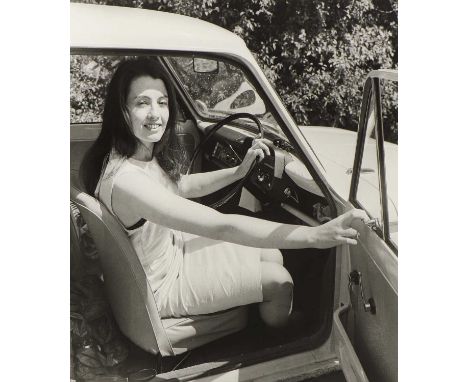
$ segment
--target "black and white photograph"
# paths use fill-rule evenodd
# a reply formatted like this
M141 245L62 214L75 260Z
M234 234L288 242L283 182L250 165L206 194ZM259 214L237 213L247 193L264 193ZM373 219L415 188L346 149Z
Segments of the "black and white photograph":
M457 381L466 379L466 248L466 117L466 8L463 4L382 0L82 0L37 2L25 0L2 6L2 159L1 164L2 298L2 380L90 381L335 382Z
M109 0L105 1L75 1L70 4L70 375L72 381L136 381L189 380L212 381L398 381L398 4L392 0L254 0L201 1Z

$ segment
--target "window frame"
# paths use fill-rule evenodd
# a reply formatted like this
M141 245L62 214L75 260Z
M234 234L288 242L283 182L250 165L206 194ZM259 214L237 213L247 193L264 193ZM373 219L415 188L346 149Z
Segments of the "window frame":
M361 169L367 130L369 114L371 107L371 100L374 100L374 109L376 121L375 126L375 134L377 154L378 168L379 189L382 224L376 226L374 230L379 237L383 239L388 246L398 255L398 249L394 242L391 240L389 219L387 185L385 162L384 136L382 112L381 99L381 89L380 80L383 79L393 81L397 81L397 77L392 72L382 71L373 71L368 76L364 85L363 98L359 122L356 148L353 169L353 176L351 182L349 200L356 208L367 209L357 200L357 194L361 172Z

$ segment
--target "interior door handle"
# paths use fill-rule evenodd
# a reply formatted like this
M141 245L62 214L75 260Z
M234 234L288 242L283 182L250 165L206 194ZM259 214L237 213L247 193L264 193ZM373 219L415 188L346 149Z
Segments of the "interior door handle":
M379 228L381 231L381 223L379 219L377 218L373 218L375 219L371 219L365 223L368 227L375 231L377 231Z
M365 312L369 312L374 315L375 313L376 315L376 306L374 301L372 297L368 299L365 297L364 290L362 284L362 273L356 270L353 270L349 275L349 288L350 294L352 290L354 285L358 285L360 289L360 296L362 301L363 307Z

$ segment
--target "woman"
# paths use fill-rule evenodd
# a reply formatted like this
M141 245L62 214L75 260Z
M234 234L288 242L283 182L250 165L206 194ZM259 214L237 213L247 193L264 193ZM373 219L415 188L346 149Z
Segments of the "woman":
M293 284L290 274L283 266L281 254L277 248L326 248L346 243L356 244L357 231L350 227L353 219L367 219L363 211L356 210L343 215L320 227L282 224L240 215L225 214L187 199L208 195L245 176L256 157L262 159L268 148L262 140L256 140L239 166L212 172L180 176L184 155L177 143L175 132L175 119L177 112L175 92L165 71L154 59L139 59L122 61L110 82L104 110L101 134L84 159L81 174L87 191L96 195L118 219L125 228L147 275L162 317L175 317L210 313L252 303L259 303L260 315L267 325L277 327L285 325L291 313Z

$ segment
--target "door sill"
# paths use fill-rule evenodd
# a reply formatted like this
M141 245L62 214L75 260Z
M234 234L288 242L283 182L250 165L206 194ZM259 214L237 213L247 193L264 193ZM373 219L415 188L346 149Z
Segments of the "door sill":
M260 381L264 382L275 381L299 381L314 378L341 370L340 362L336 356L331 350L331 342L329 337L325 343L318 348L299 353L286 356L263 362L252 364L248 366L242 367L237 363L229 361L215 362L196 365L183 369L159 374L152 380L155 382L163 380L170 380L187 381L194 380L207 382L212 381L234 381L238 382L249 381Z

